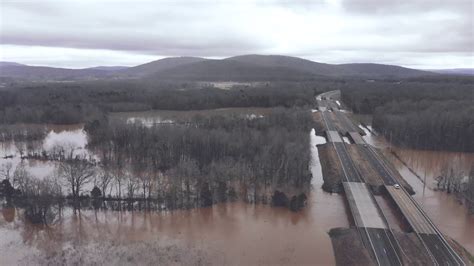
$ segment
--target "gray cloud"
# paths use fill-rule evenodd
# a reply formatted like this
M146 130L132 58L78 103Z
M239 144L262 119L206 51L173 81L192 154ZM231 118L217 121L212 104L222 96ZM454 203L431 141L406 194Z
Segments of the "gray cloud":
M351 12L357 12L373 14L378 12L381 13L413 13L418 14L421 12L426 12L434 10L440 10L456 12L463 12L468 13L472 12L473 4L472 0L451 0L447 1L443 0L413 0L409 1L405 0L342 0L342 4L344 8Z
M143 58L153 55L158 57L183 55L188 56L221 57L250 53L301 55L317 61L340 62L358 61L388 63L392 62L423 65L422 59L432 65L449 57L453 66L466 66L466 62L473 61L472 50L474 46L472 6L471 0L321 0L317 1L301 0L234 1L230 0L217 1L203 0L162 1L140 0L105 0L99 3L91 0L69 0L21 1L3 0L1 9L0 32L1 47L8 47L2 54L2 60L27 59L27 50L33 47L70 48L67 53L85 55L79 51L104 50L111 51L110 57L127 54L128 60L134 54ZM87 58L76 59L69 58L70 66L83 65ZM99 58L90 58L92 66L95 62L104 62ZM61 57L61 65L68 65L67 58ZM401 57L388 57L387 52ZM42 61L35 57L35 62Z

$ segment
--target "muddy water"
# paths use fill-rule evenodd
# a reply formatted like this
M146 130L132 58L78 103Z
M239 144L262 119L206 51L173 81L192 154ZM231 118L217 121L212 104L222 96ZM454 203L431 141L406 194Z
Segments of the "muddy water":
M25 142L0 142L0 170L8 165L11 165L12 169L10 176L11 177L15 168L21 163L23 163L28 171L35 177L41 179L47 176L53 175L56 165L54 162L29 159L22 160L20 154L20 149L25 153L36 153L40 154L42 150L46 151L49 153L54 152L55 149L62 149L66 150L73 149L75 155L88 155L89 153L85 148L87 144L87 135L83 130L83 124L78 124L76 125L45 125L48 132L44 139L39 141ZM13 156L10 158L3 158L6 156Z
M398 170L414 189L416 193L414 197L421 205L428 215L443 233L451 237L464 246L470 253L474 253L474 215L468 213L467 208L463 205L452 195L439 191L434 191L434 178L440 175L444 165L451 165L456 173L469 173L470 168L474 161L474 153L462 153L438 151L424 151L392 147L393 151L423 180L426 174L426 186L423 193L423 182L406 166L388 152L390 145L382 136L374 136L366 130L367 135L363 138L369 143L383 149L385 153L395 165Z
M347 212L342 195L324 193L321 188L323 181L316 144L325 142L324 138L316 136L312 130L311 135L313 186L308 202L308 206L303 211L295 213L283 208L275 208L265 205L254 205L239 203L226 203L207 208L160 213L138 212L82 211L80 216L67 211L59 222L50 226L48 230L41 230L26 223L21 219L20 210L13 212L13 219L11 209L4 208L3 215L0 219L0 258L8 255L10 263L30 261L32 253L39 256L72 246L89 246L99 243L117 243L112 252L120 252L126 243L156 243L152 241L172 241L184 247L191 247L203 250L208 254L210 262L216 265L281 264L307 264L330 265L335 263L330 239L327 233L331 228L349 226ZM142 256L138 250L134 251L132 246L132 256Z

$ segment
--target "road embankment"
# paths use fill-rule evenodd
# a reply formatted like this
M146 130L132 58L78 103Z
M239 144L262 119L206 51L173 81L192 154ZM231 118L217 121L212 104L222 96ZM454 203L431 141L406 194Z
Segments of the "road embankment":
M317 145L323 176L323 180L324 182L322 187L324 191L332 193L341 193L343 189L342 188L342 181L344 177L344 174L342 170L342 167L336 153L336 151L331 143Z
M367 250L364 246L361 240L358 230L354 228L332 228L329 232L336 260L336 265L375 265L369 254Z

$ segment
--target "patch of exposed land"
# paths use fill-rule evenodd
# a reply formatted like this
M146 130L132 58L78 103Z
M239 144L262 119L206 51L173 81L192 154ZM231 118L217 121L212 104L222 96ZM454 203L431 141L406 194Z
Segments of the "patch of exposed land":
M391 171L394 175L393 176L397 181L400 184L405 188L410 195L414 195L415 193L414 189L413 188L401 175L394 165L390 160L389 161L385 155L384 157L384 152L376 148L374 150L379 154L383 155L382 156L378 156L383 160L385 164Z
M354 228L334 228L329 231L329 235L330 235L336 260L336 265L375 265L372 260L367 250L364 246L361 240L358 230Z
M334 112L330 112L328 115L328 116L333 122L334 126L335 126L337 131L341 133L340 134L344 136L348 133L345 127L344 126L335 114Z
M319 135L323 136L326 129L324 123L321 113L322 112L313 112L312 115L312 117L314 121L314 128L317 135Z
M380 192L379 189L384 183L382 178L373 167L361 150L363 148L359 145L346 145L347 149L349 153L360 173L365 182L373 188L375 192Z
M338 159L335 149L331 143L327 143L325 144L317 145L322 169L324 183L322 188L327 192L334 193L338 193L342 192L342 184L343 176L342 167Z

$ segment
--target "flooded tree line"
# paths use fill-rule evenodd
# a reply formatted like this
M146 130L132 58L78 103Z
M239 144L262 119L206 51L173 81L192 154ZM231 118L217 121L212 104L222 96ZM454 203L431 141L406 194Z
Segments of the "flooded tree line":
M39 212L46 210L43 206L55 205L88 208L105 208L117 210L149 209L164 210L209 206L218 202L241 200L253 203L271 203L292 208L296 210L304 206L311 178L309 168L310 160L309 133L313 121L308 110L280 108L263 117L222 116L204 117L196 116L188 125L158 125L148 127L139 123L131 124L115 120L96 120L86 124L85 129L90 139L88 148L94 152L95 156L76 154L73 149L62 151L60 157L50 156L56 164L56 174L42 179L33 178L22 163L14 169L4 166L1 174L4 178L0 192L18 204L27 206L34 205Z
M342 99L355 113L373 114L372 127L399 146L421 149L473 152L474 148L474 94L472 79L462 79L449 82L432 83L428 82L378 82L353 84L342 90Z
M439 190L454 194L459 199L466 205L470 213L474 213L474 162L471 167L471 170L467 173L457 170L460 168L453 164L443 164L440 175L435 178L436 184L436 189Z
M29 125L7 124L0 124L0 142L19 141L31 141L44 139L47 134L46 126L40 125Z
M252 119L233 116L194 117L189 125L156 125L150 128L140 124L131 125L116 121L97 121L87 124L85 129L90 137L90 147L97 151L106 172L101 191L107 191L108 176L113 176L119 188L119 194L122 186L126 186L127 197L140 196L144 198L159 198L170 208L186 208L198 206L208 206L215 203L239 198L249 202L270 202L272 194L278 189L290 194L296 191L302 192L308 188L311 177L309 170L310 156L309 137L308 133L312 125L311 117L309 111L277 109L267 116ZM122 184L123 173L128 166L128 173L136 177L135 182Z

